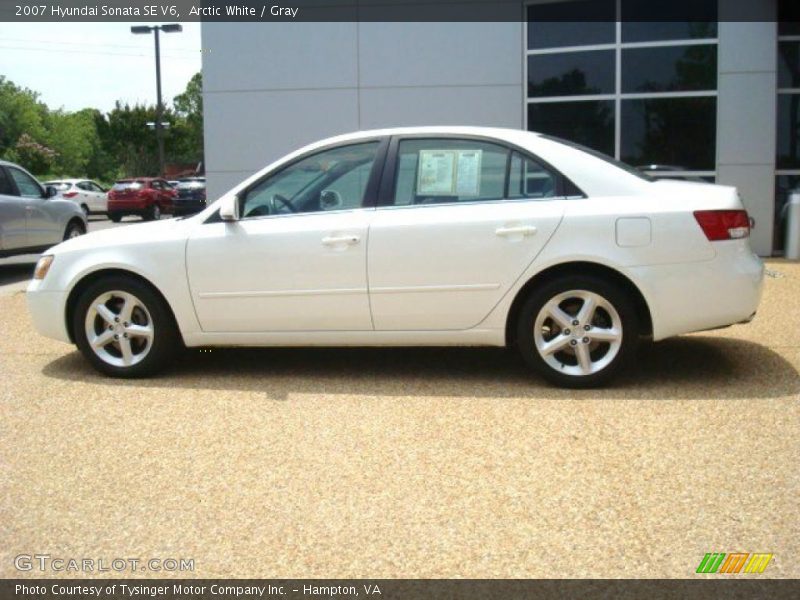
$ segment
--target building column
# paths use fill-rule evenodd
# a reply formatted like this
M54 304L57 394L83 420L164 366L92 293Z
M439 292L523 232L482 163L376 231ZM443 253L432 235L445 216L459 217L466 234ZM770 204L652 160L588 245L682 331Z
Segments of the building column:
M770 0L760 3L759 10L763 11L762 21L744 22L726 21L726 12L731 15L736 14L738 3L752 4L747 0L726 0L719 3L719 17L717 167L717 180L719 184L736 186L749 213L755 220L755 228L752 233L753 248L760 255L769 256L772 251L775 197L777 54L777 13L776 0ZM747 11L757 10L751 5Z

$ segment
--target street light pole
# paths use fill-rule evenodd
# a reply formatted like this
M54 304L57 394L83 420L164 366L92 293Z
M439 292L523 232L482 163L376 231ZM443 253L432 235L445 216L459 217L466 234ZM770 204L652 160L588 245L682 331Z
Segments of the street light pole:
M163 135L163 124L162 120L163 112L161 81L160 50L160 32L170 33L183 31L181 24L168 24L157 26L135 26L131 27L131 32L135 34L145 34L154 33L155 43L155 56L157 99L155 128L158 147L159 171L159 175L163 177L165 170L164 144Z
M160 27L154 27L155 47L156 74L157 92L156 122L155 125L158 149L159 167L159 176L163 177L165 170L164 145L162 121L163 108L162 103L161 78L160 57Z

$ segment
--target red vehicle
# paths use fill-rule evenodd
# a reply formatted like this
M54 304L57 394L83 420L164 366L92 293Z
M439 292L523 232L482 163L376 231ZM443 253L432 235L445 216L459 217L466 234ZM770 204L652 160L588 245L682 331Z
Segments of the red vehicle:
M158 220L162 213L174 213L174 198L178 195L166 180L158 178L137 178L133 179L123 179L116 182L108 194L108 216L114 222L119 222L124 215L139 215L145 220Z

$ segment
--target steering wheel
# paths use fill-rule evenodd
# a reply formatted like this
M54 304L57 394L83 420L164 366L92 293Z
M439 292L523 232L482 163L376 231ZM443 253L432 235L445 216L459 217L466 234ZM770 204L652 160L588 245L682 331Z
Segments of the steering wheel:
M289 212L296 213L297 211L296 209L287 198L279 194L274 194L272 197L273 201L277 201L286 208Z

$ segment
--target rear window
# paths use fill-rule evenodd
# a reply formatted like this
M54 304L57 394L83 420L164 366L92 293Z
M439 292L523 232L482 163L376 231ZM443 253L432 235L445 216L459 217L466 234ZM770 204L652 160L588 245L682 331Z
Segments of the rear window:
M135 190L140 190L143 186L142 182L134 181L120 181L115 183L112 189L116 191Z
M653 182L657 179L636 168L614 158L606 154L593 149L574 142L553 136L541 134L541 138L559 143L587 153L594 157L602 160L626 172L648 182Z
M193 180L191 181L182 181L177 184L177 189L194 189L201 188L205 187L205 183L201 181Z
M53 187L59 191L65 191L70 188L72 184L70 183L58 181L53 181L49 182L46 182L42 185Z

